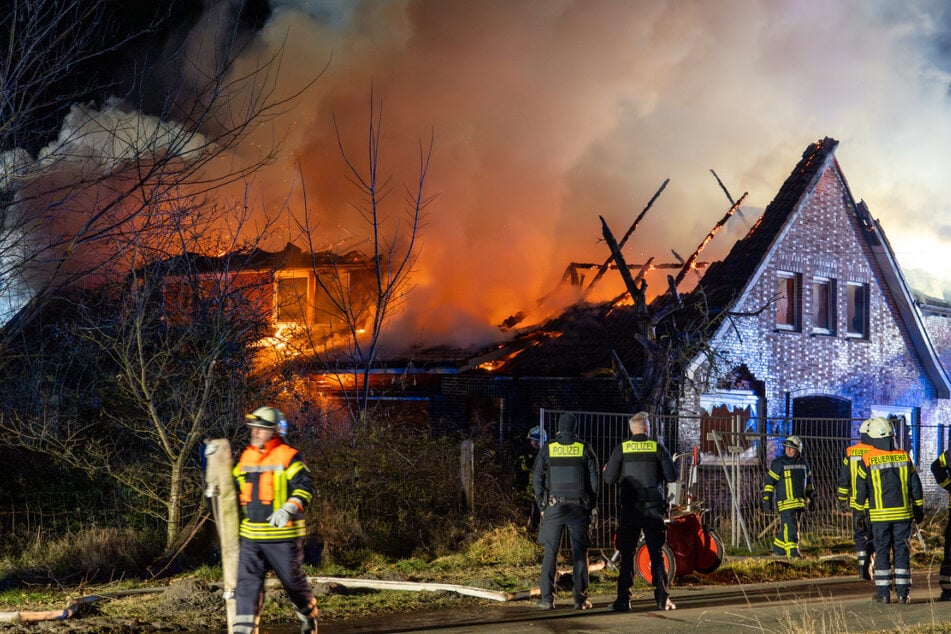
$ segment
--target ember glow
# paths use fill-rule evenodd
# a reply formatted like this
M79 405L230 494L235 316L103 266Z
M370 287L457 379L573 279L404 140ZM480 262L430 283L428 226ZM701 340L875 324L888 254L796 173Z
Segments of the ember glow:
M415 180L420 144L435 135L435 154L425 190L437 198L427 209L411 291L392 324L398 343L482 343L500 338L498 325L521 311L521 326L535 323L581 297L584 287L558 286L569 262L601 263L609 253L600 236L599 214L618 232L629 225L666 177L672 180L623 250L629 262L670 261L670 252L692 253L700 243L705 262L722 256L754 224L808 144L827 135L841 140L837 155L854 194L881 220L909 280L923 290L951 298L948 268L935 269L951 244L951 185L946 172L951 160L951 54L942 45L951 33L950 11L942 1L829 0L695 2L651 0L481 0L473 3L436 0L271 0L271 14L251 49L260 59L284 47L278 94L291 94L329 64L328 70L290 110L261 127L245 146L248 153L276 138L286 138L280 157L256 177L253 199L261 214L279 208L290 192L292 209L303 210L304 194L319 223L318 247L367 249L365 233L351 207L357 194L349 184L337 146L332 116L358 163L366 140L370 86L383 104L383 169L397 185ZM710 231L732 206L709 170L714 169L734 198L750 193L718 233ZM616 298L624 287L612 270L588 299ZM666 289L666 270L648 271L649 295ZM683 270L681 290L692 285L702 272L691 260ZM289 230L271 237L275 249L296 238ZM398 203L403 191L395 184L386 204Z

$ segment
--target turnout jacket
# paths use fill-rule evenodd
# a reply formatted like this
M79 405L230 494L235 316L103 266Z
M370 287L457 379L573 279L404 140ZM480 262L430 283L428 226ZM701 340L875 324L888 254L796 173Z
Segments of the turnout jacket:
M931 464L931 471L938 485L951 493L951 465L948 464L951 462L951 449L949 449L939 455L937 459ZM949 496L949 508L951 508L951 496Z
M856 503L860 505L868 504L869 516L871 522L885 522L911 520L914 515L913 507L923 508L923 491L920 478L907 452L901 449L885 450L874 448L864 454L859 469L857 483Z
M633 435L614 449L605 468L605 483L611 485L620 482L620 503L622 508L642 510L663 507L666 503L665 483L677 480L677 472L668 450L663 445L642 433Z
M837 491L837 496L840 501L848 501L849 506L855 510L862 510L867 507L867 503L863 506L858 505L855 498L856 492L856 482L858 478L859 467L862 461L862 456L874 448L870 445L860 442L851 446L847 449L840 468Z
M238 486L243 515L239 530L240 537L263 542L289 541L307 535L303 512L312 499L315 487L310 471L301 458L299 452L276 435L260 449L250 445L244 450L233 471ZM269 524L268 517L289 501L298 506L298 513L286 526L278 528Z
M811 471L807 461L799 454L792 458L784 454L773 460L767 474L763 494L763 500L770 501L775 500L778 511L783 511L804 508L807 500L811 500L814 494Z
M568 432L558 432L555 439L546 443L540 450L533 466L532 483L535 499L540 509L546 509L549 497L554 497L559 501L582 503L591 508L597 499L599 484L599 466L597 457L590 445L579 440L575 434Z

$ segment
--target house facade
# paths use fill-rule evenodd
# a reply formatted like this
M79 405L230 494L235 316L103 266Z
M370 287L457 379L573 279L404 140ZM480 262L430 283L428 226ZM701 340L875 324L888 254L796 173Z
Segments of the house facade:
M770 435L798 434L842 439L843 446L857 437L860 421L873 415L891 417L898 425L900 443L911 452L920 469L926 469L940 448L946 447L951 417L951 383L925 327L924 317L903 277L883 231L863 202L855 202L834 152L838 142L828 137L811 145L758 222L724 259L710 266L693 294L705 293L708 303L723 312L709 340L715 356L697 356L689 365L679 412L699 417L678 430L677 446L684 448L708 442L711 429L725 424L712 413L740 413L745 431Z

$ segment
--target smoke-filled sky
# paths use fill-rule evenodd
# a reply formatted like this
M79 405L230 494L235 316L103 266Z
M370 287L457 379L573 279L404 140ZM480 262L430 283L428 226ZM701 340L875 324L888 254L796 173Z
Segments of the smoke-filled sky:
M413 290L396 325L404 341L475 343L499 336L494 325L518 310L530 313L525 323L538 319L536 300L554 289L569 261L600 262L608 255L597 216L603 215L616 235L621 235L667 177L671 182L625 250L629 262L672 261L671 248L686 258L730 206L709 170L715 170L735 198L750 192L741 212L715 240L702 260L722 256L770 201L809 143L828 135L840 141L837 156L856 199L864 199L882 223L907 277L918 289L951 299L951 268L945 259L951 239L951 8L942 0L790 0L785 2L650 0L270 0L270 14L256 33L255 55L283 48L279 93L290 94L327 67L325 73L262 135L285 138L281 156L259 181L261 207L277 206L294 186L291 203L301 207L304 187L323 241L361 248L361 230L348 203L359 196L347 182L333 126L335 115L348 150L359 160L365 155L371 86L383 109L382 171L393 174L392 213L417 174L420 144L436 141L425 193L438 196L426 209ZM210 3L216 20L230 3Z

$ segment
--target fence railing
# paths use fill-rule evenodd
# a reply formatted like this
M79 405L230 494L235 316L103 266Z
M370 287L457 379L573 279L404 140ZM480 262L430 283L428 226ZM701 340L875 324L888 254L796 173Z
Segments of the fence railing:
M755 551L769 548L778 522L778 514L764 512L759 508L766 474L772 460L780 454L785 433L797 433L804 441L803 455L810 464L815 492L815 510L802 515L800 541L805 547L812 544L848 542L852 539L851 514L836 510L836 491L840 467L847 447L858 440L856 432L861 421L849 419L764 419L752 421L734 417L701 417L680 416L652 419L652 435L656 437L657 430L664 430L662 435L675 436L677 430L691 425L703 431L702 446L684 455L673 454L679 467L692 462L697 455L695 491L688 492L705 510L704 523L716 529L725 542L735 547ZM616 446L629 435L628 422L629 414L575 411L579 436L592 446L603 466ZM617 528L618 506L618 487L602 487L598 503L600 519L592 532L592 547L613 552L613 538ZM539 422L553 437L559 416L566 412L542 409ZM896 433L899 445L911 435L902 426ZM768 429L772 433L758 433Z

